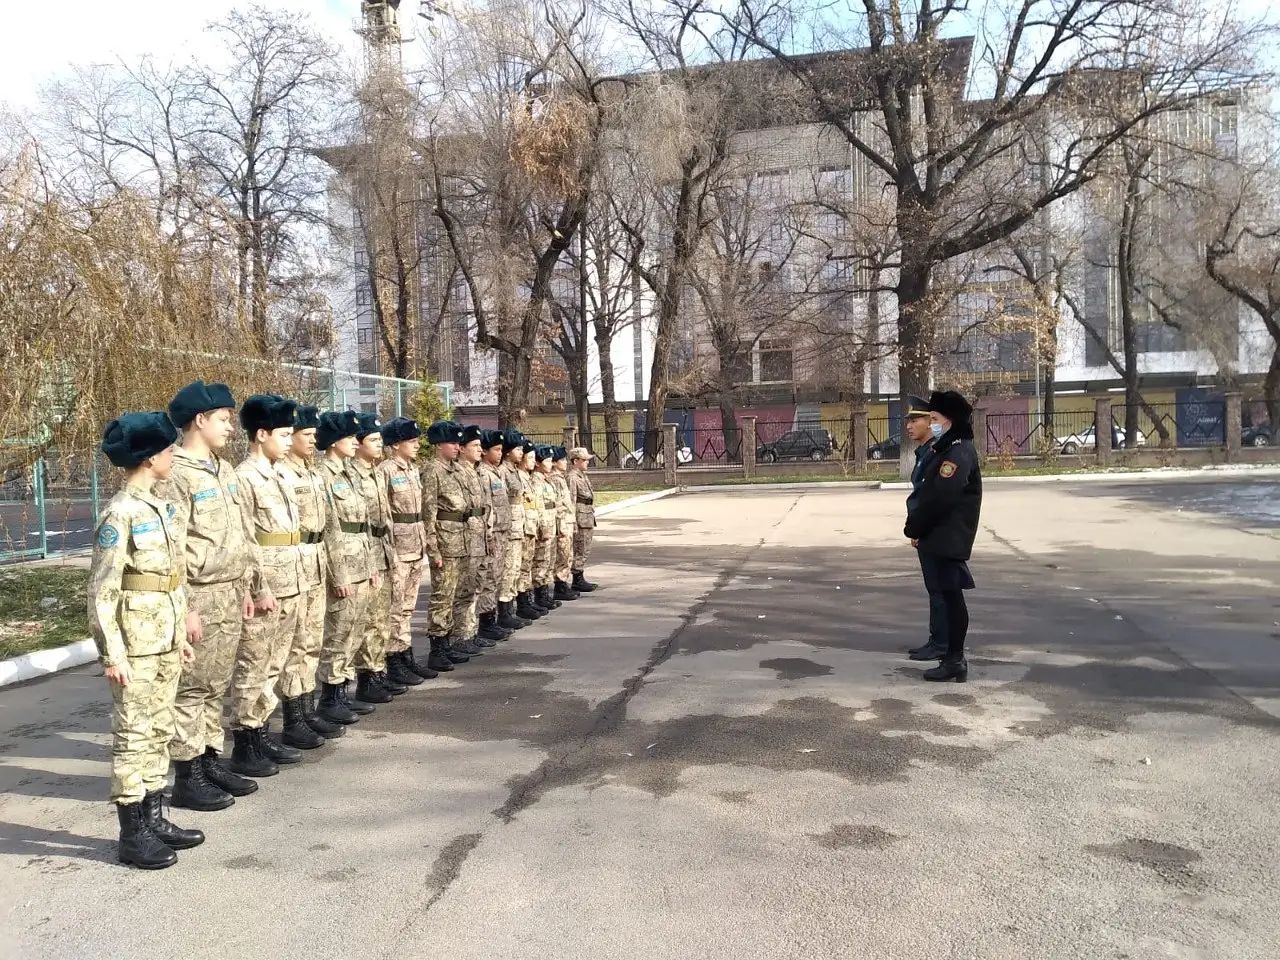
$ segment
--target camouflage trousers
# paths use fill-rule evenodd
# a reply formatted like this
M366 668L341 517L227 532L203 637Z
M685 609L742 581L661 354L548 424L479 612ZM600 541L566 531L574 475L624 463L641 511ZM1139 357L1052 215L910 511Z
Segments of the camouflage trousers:
M520 583L523 558L524 538L522 537L507 540L503 547L503 569L498 592L498 600L505 603L513 600L521 588Z
M390 569L379 572L379 586L373 590L365 613L361 641L354 656L354 667L357 672L367 671L376 672L385 669L388 646L392 635L391 626L393 587Z
M230 683L244 623L242 608L244 589L241 580L218 584L191 586L192 606L199 614L203 633L202 640L194 645L194 656L191 662L182 665L174 705L174 730L171 753L174 760L190 760L202 755L207 746L221 752L224 744L224 732L222 726L223 702Z
M571 530L567 529L558 533L555 542L554 578L558 581L569 582L572 578L574 555L574 537Z
M412 624L419 597L424 569L428 562L425 557L412 560L395 560L392 572L392 592L390 626L390 640L387 650L392 653L398 653L409 649L412 645Z
M496 533L489 541L489 552L480 569L476 609L478 614L485 614L495 611L501 590L501 585L506 573L506 556L508 544L507 533L504 531Z
M469 562L467 557L459 558L443 558L441 567L431 569L431 592L428 609L428 636L443 638L448 637L454 625L455 600L459 591L460 583Z
M326 605L326 590L323 582L310 586L306 592L299 595L299 609L294 637L278 681L279 697L292 699L314 691L316 684L316 674L324 633L324 624Z
M555 536L544 538L540 536L537 541L533 565L533 584L538 587L551 585L553 581L555 554Z
M130 684L123 687L114 683L109 684L112 696L112 762L110 790L112 803L129 804L140 802L146 793L160 791L166 786L170 756L169 747L174 731L174 705L181 670L179 648L152 656L129 657Z
M582 572L585 568L590 556L593 540L594 528L577 527L573 535L573 560L572 567L575 572Z
M241 640L237 651L232 686L232 718L234 727L252 729L264 727L279 701L275 689L296 634L303 594L277 599L275 609L263 614L256 614L251 620L244 622Z
M519 588L521 592L527 592L534 587L533 574L538 541L536 535L525 535L522 555Z
M476 608L480 575L486 557L472 556L463 560L453 610L453 625L449 636L453 640L466 640L474 636L478 630L478 620Z
M352 586L355 591L348 597L342 598L329 594L324 624L324 634L317 677L319 682L329 684L344 683L353 679L355 674L352 662L356 647L362 638L361 627L373 593L370 580L366 580Z

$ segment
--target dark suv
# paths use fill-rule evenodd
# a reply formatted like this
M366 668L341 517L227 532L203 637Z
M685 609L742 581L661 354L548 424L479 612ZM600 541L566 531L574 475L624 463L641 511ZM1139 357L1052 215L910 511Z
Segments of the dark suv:
M757 449L757 461L763 463L770 463L785 459L807 459L815 461L827 460L833 454L834 442L831 434L825 429L813 427L792 430L773 442L760 444Z

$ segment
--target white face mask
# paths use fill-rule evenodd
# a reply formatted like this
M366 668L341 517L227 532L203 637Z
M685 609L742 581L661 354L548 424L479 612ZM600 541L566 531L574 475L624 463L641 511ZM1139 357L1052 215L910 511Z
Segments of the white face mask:
M943 435L945 431L943 425L935 422L930 424L930 432L935 440L940 439Z

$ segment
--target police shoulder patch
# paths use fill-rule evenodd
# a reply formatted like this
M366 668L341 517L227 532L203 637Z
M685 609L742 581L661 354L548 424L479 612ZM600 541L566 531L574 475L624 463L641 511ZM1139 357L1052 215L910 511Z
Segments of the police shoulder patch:
M939 471L940 475L945 479L949 479L954 476L957 470L957 464L950 460L946 460L941 464Z
M100 548L109 548L115 545L119 542L120 536L118 529L113 525L105 522L99 530L97 537L97 543Z

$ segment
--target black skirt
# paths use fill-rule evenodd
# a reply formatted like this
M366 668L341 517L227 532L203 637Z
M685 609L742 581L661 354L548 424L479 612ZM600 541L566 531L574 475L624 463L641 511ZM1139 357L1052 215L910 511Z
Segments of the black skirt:
M966 561L936 556L921 552L920 559L926 590L931 593L938 593L957 590L970 590L976 587Z

